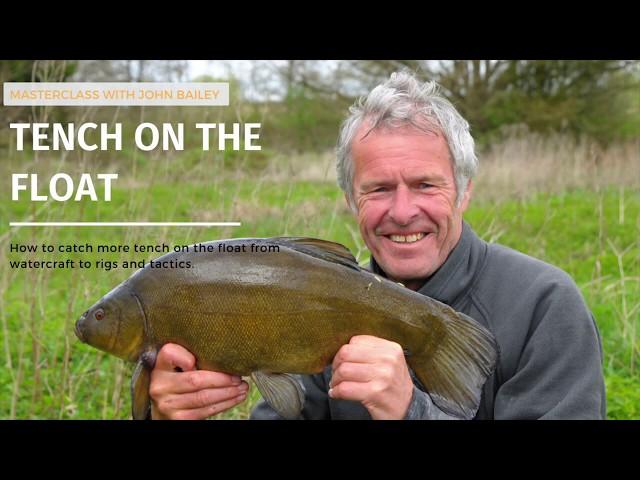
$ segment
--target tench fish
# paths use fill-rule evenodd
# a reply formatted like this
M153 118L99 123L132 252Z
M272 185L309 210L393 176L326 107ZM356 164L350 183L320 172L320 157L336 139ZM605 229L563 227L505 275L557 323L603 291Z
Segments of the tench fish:
M297 237L273 237L223 240L192 245L183 252L166 254L138 271L107 294L81 316L74 329L80 341L121 358L137 363L131 383L133 419L146 418L150 410L149 383L157 352L165 343L177 343L192 352L197 360L197 368L251 377L266 401L284 418L296 418L304 405L304 391L297 374L316 374L330 364L337 351L355 335L370 335L396 342L403 347L408 365L438 407L448 414L467 419L473 418L479 406L482 386L495 367L498 347L492 334L472 319L446 305L361 268L349 250L340 244L317 239ZM178 265L189 268L169 268Z

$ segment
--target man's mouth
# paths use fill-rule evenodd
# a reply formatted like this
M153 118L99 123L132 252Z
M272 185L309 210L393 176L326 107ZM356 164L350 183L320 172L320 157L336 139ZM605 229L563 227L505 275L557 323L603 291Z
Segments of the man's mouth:
M426 236L426 233L422 232L416 232L418 233L413 233L405 235L401 235L395 234L387 235L385 236L395 243L414 243L420 240Z

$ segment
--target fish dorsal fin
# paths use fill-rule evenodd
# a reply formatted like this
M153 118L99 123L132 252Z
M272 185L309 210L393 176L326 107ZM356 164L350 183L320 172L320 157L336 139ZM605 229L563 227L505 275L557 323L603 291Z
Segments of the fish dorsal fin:
M349 249L340 243L307 237L275 237L269 240L278 244L287 246L293 249L320 259L340 264L355 269L360 269L355 258Z

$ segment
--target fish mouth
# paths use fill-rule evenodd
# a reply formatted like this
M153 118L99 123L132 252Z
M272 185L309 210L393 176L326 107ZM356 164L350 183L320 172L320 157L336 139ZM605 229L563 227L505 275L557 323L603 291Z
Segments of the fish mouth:
M86 343L84 336L80 327L81 322L85 319L85 315L84 315L75 323L74 332L77 337L81 342Z

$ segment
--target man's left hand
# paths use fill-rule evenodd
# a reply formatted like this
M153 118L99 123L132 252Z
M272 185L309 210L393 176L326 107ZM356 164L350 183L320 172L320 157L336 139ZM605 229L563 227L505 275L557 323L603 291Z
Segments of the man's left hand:
M349 344L343 345L334 358L332 366L333 371L329 394L330 398L359 401L366 407L373 419L404 419L412 398L414 388L402 348L399 344L373 336L361 335L352 337Z

